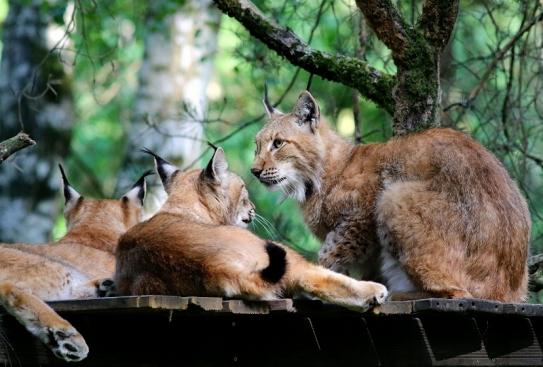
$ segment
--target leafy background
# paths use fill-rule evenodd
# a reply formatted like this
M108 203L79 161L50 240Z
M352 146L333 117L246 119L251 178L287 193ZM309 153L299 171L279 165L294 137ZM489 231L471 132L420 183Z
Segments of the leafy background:
M543 29L540 24L520 39L511 54L499 61L475 99L469 101L469 95L479 83L500 48L504 46L525 22L527 13L541 11L541 6L532 1L462 1L460 14L453 37L442 62L443 123L469 132L502 160L529 200L533 223L532 250L536 254L543 250L543 209L542 163L536 159L543 156L541 79L543 67ZM146 24L147 2L132 0L119 0L111 2L71 2L41 1L52 22L63 23L67 4L76 4L78 27L69 35L73 43L72 80L76 115L68 157L64 157L74 186L89 196L108 197L119 195L127 187L119 187L118 176L126 154L139 155L139 151L127 151L126 137L131 128L130 124L138 82L137 74L144 54L144 36L154 27L164 27L163 18L183 5L181 1L163 0L153 2L153 22ZM286 242L310 258L314 258L319 244L304 224L296 204L264 189L249 173L255 149L254 136L263 123L261 98L264 84L268 83L271 98L275 101L286 92L278 108L287 111L291 109L300 91L306 88L310 75L290 64L250 36L234 19L223 16L218 35L218 50L214 58L214 71L207 93L209 103L206 113L205 138L224 147L232 169L244 178L260 215L267 219L267 224L255 224L254 230L261 235ZM315 48L335 53L354 55L358 47L358 15L354 1L255 1L260 8L279 23L292 29ZM312 77L311 91L320 104L323 115L346 139L354 139L353 91L345 86ZM392 136L391 117L372 103L360 99L363 143L384 142ZM370 32L363 57L373 66L388 73L396 71L389 52ZM405 17L413 22L421 10L421 1L397 1L398 5ZM60 210L52 236L58 239L66 230ZM9 6L7 0L0 0L0 25L6 17ZM201 167L210 157L209 152L196 163ZM183 101L179 101L179 112L184 113ZM511 149L512 144L524 149ZM59 209L62 204L59 194Z

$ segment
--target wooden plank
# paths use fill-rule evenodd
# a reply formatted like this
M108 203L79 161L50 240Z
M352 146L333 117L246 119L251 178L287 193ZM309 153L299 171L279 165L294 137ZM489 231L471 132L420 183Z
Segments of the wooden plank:
M489 314L512 315L539 317L543 317L543 305L522 303L518 304L505 303L476 299L424 299L414 301L413 306L413 312L419 313L422 312L437 312L460 313L484 313Z
M226 312L235 313L253 313L268 314L269 312L280 311L308 313L331 313L339 315L349 315L358 313L339 306L325 303L318 300L297 300L287 299L267 301L222 300L221 298L205 297L184 297L151 295L147 296L115 297L80 300L57 301L48 303L56 310L62 312L93 311L104 310L153 309ZM379 315L408 315L416 313L438 312L470 314L479 313L517 315L533 317L543 317L543 305L525 304L510 304L474 299L455 300L431 298L413 301L401 301L387 302L372 309L371 313Z
M372 313L379 315L408 315L413 313L413 309L414 303L413 301L395 301L391 302L387 302L372 309Z
M503 303L473 299L444 299L430 298L432 299L415 300L413 306L413 311L418 313L425 312L437 312L460 313L480 312L489 313L501 313L503 310Z
M90 366L177 366L181 364L193 366L312 366L414 366L523 365L542 366L543 318L538 316L525 317L522 313L529 311L512 307L503 314L494 314L492 310L494 303L459 306L458 300L439 300L440 304L422 303L412 311L409 307L417 303L394 302L381 306L385 311L362 314L317 301L284 300L265 302L245 302L215 298L152 296L142 296L80 301L64 301L51 304L83 334L91 349L89 358L76 365L83 367ZM73 366L57 359L10 316L0 312L0 328L10 345L0 342L0 364L23 366Z
M491 366L495 364L489 359L478 328L475 318L456 313L452 314L440 314L421 315L418 317L424 330L426 344L432 359L432 365L437 366Z
M518 315L530 317L543 317L543 305L539 304L531 304L523 303L521 304L503 304L503 308L501 314L512 315Z
M222 302L223 307L221 311L236 314L260 314L262 315L270 313L270 308L267 303L263 302L252 302L240 300L226 300Z
M387 316L369 316L364 318L368 326L369 334L372 340L379 359L379 365L390 366L432 366L432 361L431 350L427 348L424 332L420 320L409 315L391 315Z
M95 298L82 300L68 300L49 302L52 308L59 312L99 311L106 311L137 309L162 309L166 310L219 311L223 310L223 302L222 298L206 297L192 297L160 296L151 295L149 296L136 296Z
M489 357L495 364L500 365L531 366L541 365L543 358L543 353L534 331L532 324L529 318L521 317L517 316L513 317L503 316L484 316L476 317L477 323L481 332L482 339Z

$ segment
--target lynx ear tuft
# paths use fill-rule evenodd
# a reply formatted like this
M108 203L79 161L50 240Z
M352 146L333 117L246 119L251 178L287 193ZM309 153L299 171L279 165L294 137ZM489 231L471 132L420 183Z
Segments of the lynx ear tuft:
M60 164L58 164L61 174L62 178L63 192L65 200L65 210L67 210L71 208L81 197L81 196L70 184L66 176L63 166Z
M124 198L138 206L143 206L143 204L146 192L147 186L145 178L150 175L154 174L153 170L148 170L141 176L127 193L123 195L121 199L125 199Z
M311 94L307 91L303 91L300 95L296 104L294 108L293 113L298 119L298 124L302 126L307 123L314 134L320 120L320 110L318 105L316 101Z
M150 150L146 148L143 148L142 151L143 152L153 156L155 161L155 166L164 187L167 192L170 186L172 177L178 170L178 168L172 164Z
M282 115L282 112L276 109L273 105L269 100L268 93L268 88L266 83L264 86L264 93L263 102L268 118L270 118L274 116Z
M207 166L203 172L205 178L210 179L215 181L219 181L225 177L228 171L228 164L224 152L223 148L217 147L215 151Z

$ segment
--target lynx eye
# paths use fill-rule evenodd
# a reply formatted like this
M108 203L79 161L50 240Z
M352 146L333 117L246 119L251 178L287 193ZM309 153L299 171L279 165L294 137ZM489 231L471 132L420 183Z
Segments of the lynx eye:
M273 148L276 149L277 149L284 145L284 141L281 139L274 139L274 140L272 144Z

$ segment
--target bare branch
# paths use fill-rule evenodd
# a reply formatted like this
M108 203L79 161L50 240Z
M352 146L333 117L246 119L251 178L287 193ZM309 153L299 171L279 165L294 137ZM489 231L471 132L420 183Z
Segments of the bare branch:
M423 12L421 17L419 26L422 30L426 39L435 47L441 50L446 46L452 33L457 17L459 9L459 0L427 0L423 6Z
M333 55L312 48L289 29L281 26L269 19L249 0L214 0L215 4L226 14L238 20L251 34L280 55L284 57L293 64L325 79L338 82L356 89L365 97L374 102L391 114L395 108L392 97L392 89L394 81L392 76L381 72L361 60L355 58L339 55Z
M543 21L543 12L540 13L527 23L508 41L506 45L496 52L494 57L479 81L470 92L466 102L461 105L469 107L477 97L496 68L498 64L507 54L525 33L529 31L538 23ZM457 117L457 121L459 121L463 118L466 108L464 108Z
M405 50L408 45L409 39L407 32L406 23L394 5L390 0L356 0L357 5L364 15L368 23L379 39L392 51L395 58L402 59Z
M8 139L4 141L0 142L0 165L4 161L10 156L16 152L29 146L37 144L36 142L29 137L26 133L20 132L15 136Z

